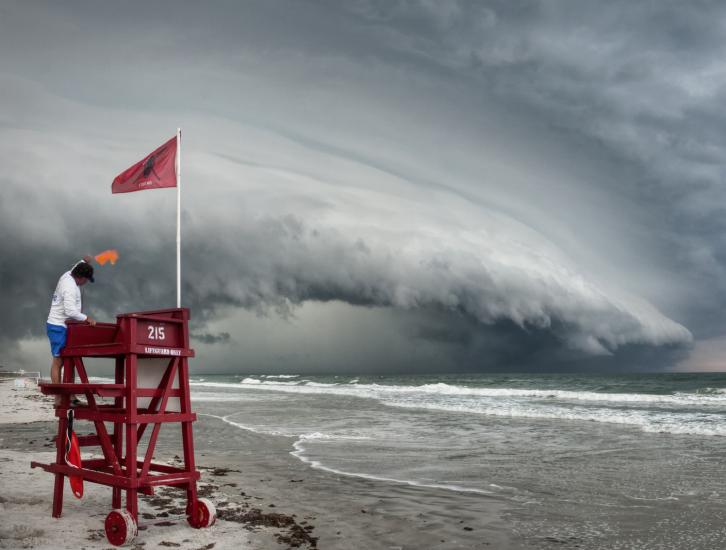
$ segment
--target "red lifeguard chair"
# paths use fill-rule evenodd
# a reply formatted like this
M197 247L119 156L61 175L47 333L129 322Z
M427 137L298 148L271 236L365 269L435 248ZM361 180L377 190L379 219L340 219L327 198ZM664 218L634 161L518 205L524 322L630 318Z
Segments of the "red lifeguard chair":
M57 453L56 462L51 464L31 463L31 468L39 467L55 475L52 517L61 517L63 503L64 477L71 476L112 487L112 510L104 521L108 541L115 545L129 544L136 534L138 522L138 493L153 494L154 487L165 485L185 488L187 496L186 518L193 528L209 527L215 520L215 508L209 500L198 498L196 484L200 477L195 465L192 426L197 417L191 409L187 358L195 356L189 345L188 321L190 316L187 308L119 314L116 323L98 323L94 326L69 322L66 346L61 354L63 361L63 383L39 383L42 394L61 396L61 404L55 409L58 419ZM100 446L104 458L83 459L80 469L67 464L65 448L69 408L77 421L91 421L96 432L78 437L80 447ZM180 423L183 452L183 468L152 461L161 424ZM90 383L83 358L112 358L115 362L115 383ZM153 424L143 457L138 456L139 444L149 424ZM85 395L87 404L73 405L71 399L72 395ZM126 507L121 509L122 491L126 491ZM97 398L112 398L113 402L100 402ZM108 431L105 423L112 423L112 432Z

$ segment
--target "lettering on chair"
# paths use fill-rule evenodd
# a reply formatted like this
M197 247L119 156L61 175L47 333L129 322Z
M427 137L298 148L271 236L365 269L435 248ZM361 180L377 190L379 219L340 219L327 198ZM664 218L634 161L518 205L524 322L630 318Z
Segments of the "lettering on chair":
M148 347L144 347L144 353L149 354L165 355L176 356L181 356L181 349L164 348Z

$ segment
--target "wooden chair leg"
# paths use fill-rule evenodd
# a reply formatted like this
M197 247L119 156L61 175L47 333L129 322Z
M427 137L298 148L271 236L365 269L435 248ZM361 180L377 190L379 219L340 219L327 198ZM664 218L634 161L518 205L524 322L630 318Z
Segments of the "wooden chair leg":
M52 517L61 517L63 505L63 499L64 483L65 475L56 472L55 478ZM57 453L56 458L56 463L60 465L65 464L65 441L68 419L62 416L59 420L58 434L56 440Z

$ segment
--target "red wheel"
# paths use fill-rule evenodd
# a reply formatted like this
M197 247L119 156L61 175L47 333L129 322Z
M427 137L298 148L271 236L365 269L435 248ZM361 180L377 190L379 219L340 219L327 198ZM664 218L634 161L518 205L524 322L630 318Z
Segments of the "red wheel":
M216 519L216 509L212 502L204 497L197 500L197 514L193 518L191 508L191 503L188 504L186 510L188 522L193 527L198 529L209 527L215 523Z
M138 531L136 522L135 522L131 513L124 509L116 509L109 513L105 521L105 531L109 542L115 546L122 546L130 544L136 536Z

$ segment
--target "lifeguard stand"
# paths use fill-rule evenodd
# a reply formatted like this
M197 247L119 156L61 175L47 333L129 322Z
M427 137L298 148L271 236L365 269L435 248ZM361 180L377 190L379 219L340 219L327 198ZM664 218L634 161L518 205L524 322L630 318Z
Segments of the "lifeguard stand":
M191 408L187 359L195 354L189 346L188 320L190 316L187 308L119 314L116 323L98 323L94 326L69 321L66 347L62 350L63 383L39 383L42 394L61 396L61 404L55 409L58 419L57 454L55 464L30 463L32 468L39 467L56 475L52 516L61 517L63 502L64 480L65 476L80 476L83 480L112 487L112 510L106 518L105 527L109 542L115 545L129 544L136 534L138 522L138 493L153 494L154 487L165 485L185 488L187 496L186 518L193 528L212 526L216 511L210 500L198 498L196 483L201 476L195 467L192 423L197 419ZM66 463L65 448L69 409L73 410L76 421L92 421L96 432L78 437L81 447L100 447L103 457L83 460L80 470ZM183 452L183 467L152 462L161 424L180 423ZM90 383L83 358L107 358L115 360L115 383ZM149 424L153 424L143 458L138 455L139 443ZM75 406L70 399L75 395L85 395L87 404ZM122 491L126 492L126 510L121 509ZM97 398L113 398L113 403L97 402ZM107 429L106 423L112 424L111 433Z

